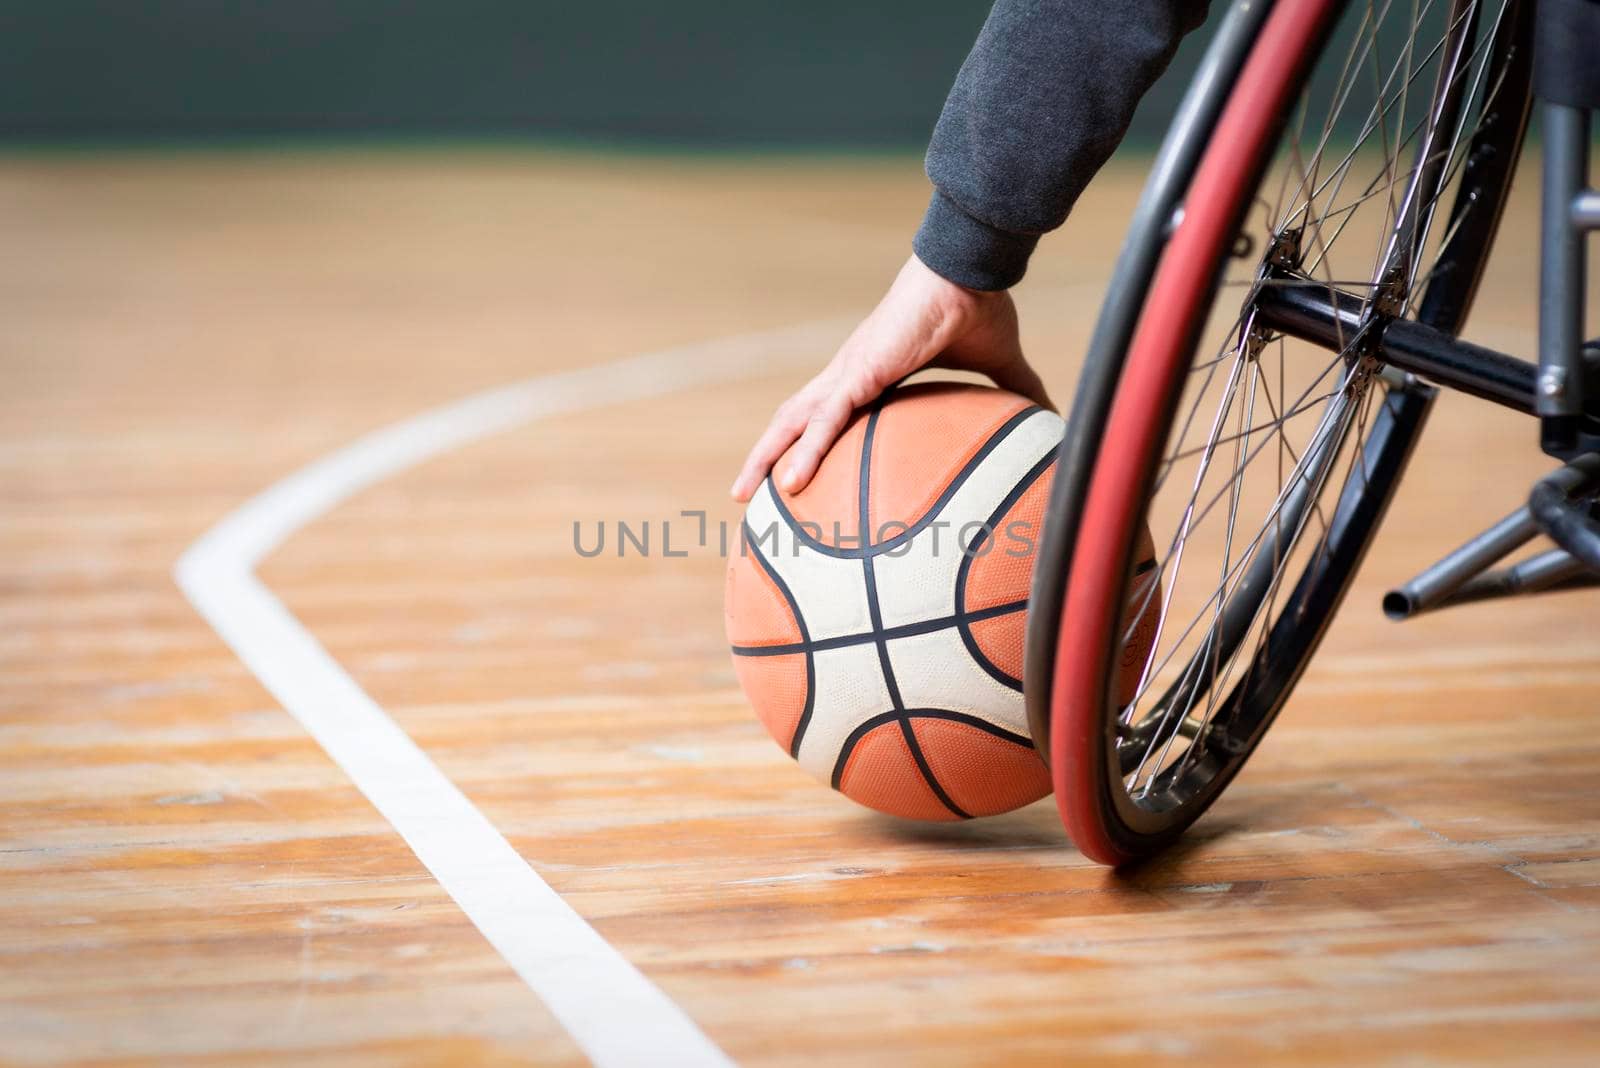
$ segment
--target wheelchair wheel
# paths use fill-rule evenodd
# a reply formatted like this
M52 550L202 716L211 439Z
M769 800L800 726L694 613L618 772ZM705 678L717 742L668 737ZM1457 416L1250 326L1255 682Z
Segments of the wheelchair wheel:
M1380 364L1375 343L1386 323L1405 316L1457 334L1472 300L1502 207L1527 115L1529 3L1458 0L1411 5L1282 0L1264 17L1199 153L1175 224L1147 236L1161 248L1112 390L1083 387L1069 426L1036 579L1028 671L1036 741L1051 763L1062 820L1084 854L1111 865L1149 855L1174 839L1211 804L1259 743L1315 650L1371 540L1422 426L1433 390ZM1155 642L1131 702L1112 699L1126 639L1153 603L1160 605ZM1155 536L1158 579L1128 601L1134 541L1146 523ZM1117 355L1092 353L1085 379L1106 375Z

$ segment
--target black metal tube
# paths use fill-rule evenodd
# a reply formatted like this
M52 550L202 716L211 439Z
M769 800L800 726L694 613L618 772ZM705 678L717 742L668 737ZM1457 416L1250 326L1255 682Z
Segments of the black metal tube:
M1575 226L1571 217L1575 199L1587 188L1589 128L1587 111L1558 103L1543 102L1540 109L1543 156L1539 322L1539 377L1538 414L1547 417L1572 417L1583 413L1582 365L1579 352L1583 339L1585 276L1584 231Z
M1536 369L1533 364L1485 347L1469 343L1411 321L1397 319L1384 328L1379 343L1380 358L1390 365L1443 385L1524 413L1533 413Z
M1395 320L1375 327L1380 331L1371 350L1385 363L1433 382L1532 415L1537 368L1531 363L1470 343L1410 320ZM1365 303L1359 296L1315 285L1268 283L1257 296L1257 323L1338 352L1351 344L1360 331Z
M1256 323L1336 351L1341 351L1354 340L1361 327L1366 302L1356 295L1290 278L1271 278L1265 282L1256 297Z
M1501 559L1525 544L1539 531L1528 510L1524 507L1509 515L1423 571L1404 585L1388 592L1382 600L1383 611L1391 620L1402 620L1441 605L1464 585Z
M1540 527L1554 541L1591 569L1600 571L1600 523L1590 515L1591 503L1584 495L1600 483L1600 455L1590 454L1572 461L1536 484L1529 497L1529 510ZM1574 500L1575 493L1581 498Z
M1552 549L1512 566L1483 574L1464 584L1437 606L1450 607L1488 600L1542 593L1557 589L1593 584L1597 577L1589 573L1583 564L1564 550Z

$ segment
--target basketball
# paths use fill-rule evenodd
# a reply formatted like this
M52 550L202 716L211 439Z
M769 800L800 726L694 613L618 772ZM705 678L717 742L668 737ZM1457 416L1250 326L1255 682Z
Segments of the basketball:
M758 717L780 746L814 776L863 805L898 817L947 820L1000 814L1048 795L1051 777L1029 738L1021 682L1027 600L1034 556L1063 427L1061 417L1009 392L968 384L923 383L892 390L875 407L857 412L807 487L790 496L768 478L751 501L726 574L726 628L736 674ZM1159 614L1159 590L1152 596L1153 548L1146 531L1129 593L1140 615L1123 655L1120 701L1131 696L1145 665Z

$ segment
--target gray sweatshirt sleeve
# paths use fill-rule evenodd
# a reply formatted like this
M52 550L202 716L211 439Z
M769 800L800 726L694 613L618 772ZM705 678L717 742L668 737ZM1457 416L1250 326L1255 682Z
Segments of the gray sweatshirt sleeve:
M969 288L996 291L1019 282L1040 235L1061 225L1085 187L1123 138L1139 100L1169 64L1183 35L1205 20L1207 0L997 0L959 73L934 130L926 161L934 196L912 245L919 259L941 276Z

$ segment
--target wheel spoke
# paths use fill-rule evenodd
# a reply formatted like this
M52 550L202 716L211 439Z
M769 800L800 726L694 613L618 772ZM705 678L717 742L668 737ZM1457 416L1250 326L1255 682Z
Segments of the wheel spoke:
M1275 521L1298 483L1305 480L1303 472L1325 444L1328 427L1337 409L1331 406L1325 409L1303 459L1296 465L1271 508L1267 518L1268 524ZM1144 686L1174 657L1188 636L1205 616L1215 598L1225 598L1232 587L1225 585L1217 588L1200 607L1198 612L1179 637L1168 656L1157 665L1154 671L1148 672ZM1161 626L1165 625L1169 613L1171 589L1176 587L1177 573L1175 568L1169 587L1168 597L1164 604ZM1265 526L1246 548L1243 559L1248 560L1266 533ZM1169 557L1174 551L1180 558L1187 539L1175 539ZM1126 711L1129 719L1143 692L1143 687L1130 702ZM1242 576L1243 564L1235 567L1228 577L1230 584ZM1201 515L1202 520L1218 498L1213 498L1211 505ZM1160 647L1158 638L1152 648L1158 652ZM1159 566L1155 574L1159 577L1163 570ZM1258 446L1253 455L1265 446Z
M1298 654L1300 615L1310 610L1317 635L1330 609L1324 582L1344 583L1368 529L1373 494L1391 491L1374 466L1383 418L1373 415L1388 389L1370 341L1388 320L1408 311L1460 240L1466 210L1439 224L1436 207L1461 179L1487 112L1503 89L1491 72L1510 68L1490 52L1508 9L1478 0L1367 0L1351 6L1343 48L1327 57L1286 116L1277 150L1240 206L1246 218L1237 247L1219 266L1209 318L1197 324L1193 355L1173 385L1183 393L1167 407L1166 440L1153 465L1145 517L1157 546L1155 566L1127 594L1118 628L1125 648L1144 627L1154 631L1127 704L1105 713L1114 733L1118 805L1157 815L1207 798L1204 785L1253 746L1274 698L1297 674L1273 658ZM1325 291L1331 303L1359 301L1358 317L1335 316L1329 345L1321 345L1272 332L1255 317L1259 296L1271 288Z

